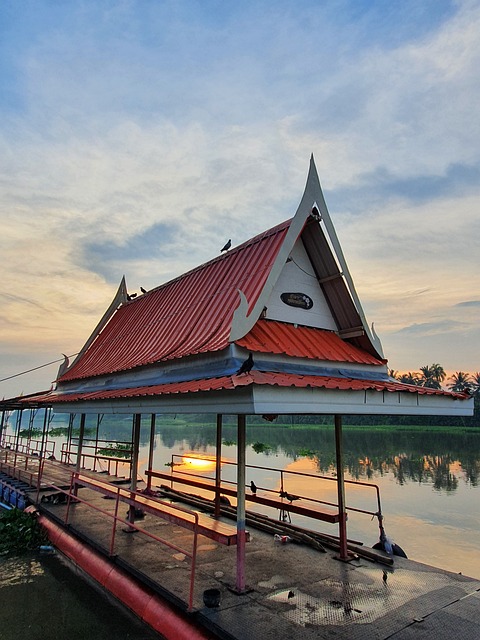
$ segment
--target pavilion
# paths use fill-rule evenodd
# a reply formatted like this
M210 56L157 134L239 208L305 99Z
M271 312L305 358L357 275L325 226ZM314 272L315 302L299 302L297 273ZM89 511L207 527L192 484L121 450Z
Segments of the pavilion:
M209 413L217 416L217 428L221 433L221 415L238 415L237 508L237 590L245 589L245 439L246 416L261 415L272 421L277 414L334 414L337 452L340 558L348 559L343 478L341 416L347 414L382 415L473 415L473 399L465 394L403 384L390 378L381 343L373 328L369 328L326 205L312 156L304 194L294 217L256 236L175 279L135 297L128 294L124 277L112 302L75 360L61 364L54 390L17 400L26 407L51 407L60 412L81 414L80 451L86 414L132 414L137 445L141 414L151 414L153 429L156 413ZM240 372L250 353L253 361Z

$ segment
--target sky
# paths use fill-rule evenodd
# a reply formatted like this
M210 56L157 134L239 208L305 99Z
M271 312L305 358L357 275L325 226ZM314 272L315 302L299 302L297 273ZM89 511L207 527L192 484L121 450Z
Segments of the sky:
M78 353L113 298L124 274L130 292L155 287L218 255L228 237L234 246L294 215L304 190L310 155L314 155L325 198L368 321L374 324L392 370L417 371L425 364L439 363L448 371L480 371L480 0L296 0L197 0L1 0L0 17L0 398L49 389L63 355Z

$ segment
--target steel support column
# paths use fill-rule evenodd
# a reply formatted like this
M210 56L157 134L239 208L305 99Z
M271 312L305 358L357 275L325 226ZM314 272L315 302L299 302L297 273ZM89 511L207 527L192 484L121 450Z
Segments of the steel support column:
M17 416L16 425L17 429L16 438L16 443L15 447L16 451L18 451L19 445L21 426L23 413L23 409L19 409L18 411L17 409Z
M222 415L218 414L216 418L216 459L215 482L215 504L214 515L217 519L220 515L220 507L221 509L220 501L221 493L220 495L221 477L221 462L222 440Z
M136 492L137 488L138 467L139 455L140 430L141 426L141 414L134 414L133 421L133 439L132 437L133 447L131 469L131 480L130 489L132 494ZM131 505L128 512L128 522L135 523L135 508Z
M5 409L2 411L2 415L0 425L0 447L2 444L2 440L4 431L5 419L6 410Z
M76 472L80 472L81 466L81 460L83 444L85 428L85 424L86 414L82 413L80 416L80 422L79 435L77 449Z
M44 450L46 445L48 431L49 425L48 416L49 408L45 406L45 411L42 432L41 446L40 453L40 458L43 458L44 454Z
M156 417L155 413L151 414L150 434L149 443L148 466L148 470L150 473L153 469L153 458L154 450L153 452L155 437ZM152 478L150 475L147 475L147 489L151 491Z
M245 480L246 440L246 419L245 415L238 415L237 424L237 559L236 582L236 590L239 594L245 592L245 567L246 545L246 535L245 492Z
M339 555L339 559L344 561L349 560L347 544L347 525L346 527L347 517L345 502L344 465L343 460L343 448L342 425L342 419L340 415L335 415L335 438L336 456L338 507L339 511L339 538L340 544Z

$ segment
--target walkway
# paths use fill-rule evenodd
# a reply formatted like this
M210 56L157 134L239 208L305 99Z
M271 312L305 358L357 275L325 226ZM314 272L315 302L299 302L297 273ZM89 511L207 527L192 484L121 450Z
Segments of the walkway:
M135 521L150 537L140 532L132 533L127 521L128 503L115 501L114 496L119 493L118 479L91 472L88 476L99 480L84 484L78 490L79 502L69 505L59 500L41 501L38 506L45 515L60 523L64 522L68 511L69 530L151 587L184 612L191 605L188 615L211 631L214 637L230 640L314 640L445 640L460 636L464 640L478 640L480 636L480 581L396 557L393 567L359 557L346 564L338 560L333 549L323 553L303 544L276 542L273 534L250 529L250 539L246 547L246 570L248 589L243 595L235 593L237 548L213 537L198 536L178 520L159 517L152 503L142 519ZM52 462L49 466L50 476L63 486L70 486L71 469ZM203 591L214 588L220 591L219 607L207 608L203 602ZM117 523L112 543L112 518L116 508L123 523ZM203 514L199 517L208 529L209 515ZM195 556L196 560L192 595L192 560ZM232 530L232 521L222 519L226 528ZM106 492L98 491L105 483L109 487ZM219 522L211 519L213 531ZM27 473L36 473L31 467Z
M236 549L199 536L192 616L221 638L244 640L270 639L274 640L311 639L374 640L449 639L454 635L464 640L478 640L480 636L480 582L397 557L393 568L361 558L346 564L335 559L335 552L321 553L305 545L275 542L273 535L251 530L246 561L248 592L242 595L234 593L236 570ZM133 573L183 609L188 599L190 560L186 554L160 546L140 533L130 534L121 529L116 536L116 562ZM70 507L71 528L84 538L88 538L99 549L108 549L109 529L95 511L80 503ZM138 525L181 548L192 546L193 533L177 525L147 515ZM220 606L210 609L204 606L201 594L210 587L220 589ZM96 492L84 487L80 496L104 509L107 502ZM63 518L67 505L46 503L41 508L56 518Z

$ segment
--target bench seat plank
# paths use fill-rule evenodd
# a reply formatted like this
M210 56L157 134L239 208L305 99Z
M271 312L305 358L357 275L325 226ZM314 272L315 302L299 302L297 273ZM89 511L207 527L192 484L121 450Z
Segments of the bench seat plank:
M235 526L222 522L204 514L185 509L178 509L163 501L136 493L133 498L130 490L113 487L109 484L89 477L79 476L75 479L75 484L80 487L86 487L100 492L114 499L119 494L121 501L135 507L140 506L145 511L191 531L195 531L195 516L197 516L197 530L199 534L210 538L221 544L229 546L237 544L237 530Z
M339 514L337 510L324 505L313 504L309 502L308 506L291 502L284 498L276 498L263 495L246 493L246 501L254 502L277 509L281 511L289 512L334 524L339 522ZM180 483L215 492L216 487L213 482L207 482L203 480L195 480L188 478L184 478L161 472L146 470L145 474L152 477ZM237 491L229 487L222 485L220 489L221 494L236 497Z

